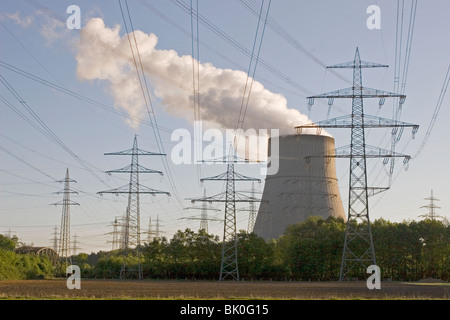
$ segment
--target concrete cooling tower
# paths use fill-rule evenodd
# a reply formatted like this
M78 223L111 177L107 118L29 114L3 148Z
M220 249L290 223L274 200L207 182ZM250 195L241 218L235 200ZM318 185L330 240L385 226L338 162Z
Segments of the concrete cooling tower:
M253 231L265 239L276 239L285 232L287 226L305 221L309 216L320 216L324 218L331 216L346 218L338 187L334 158L317 157L305 158L307 157L328 154L335 149L334 138L328 136L305 134L294 134L292 135L284 135L279 137L279 169L277 173L266 177L262 200L255 223ZM269 140L269 155L271 154ZM271 155L272 159L277 155Z

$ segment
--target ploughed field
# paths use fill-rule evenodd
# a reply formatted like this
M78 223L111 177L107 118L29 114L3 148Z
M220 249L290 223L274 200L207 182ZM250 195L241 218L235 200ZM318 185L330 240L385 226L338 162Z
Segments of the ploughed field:
M381 289L368 290L365 282L284 282L266 281L232 282L204 281L124 280L95 280L81 279L81 289L67 289L65 278L51 280L28 280L0 281L0 299L104 299L227 299L332 299L450 299L450 283L386 282L381 282Z

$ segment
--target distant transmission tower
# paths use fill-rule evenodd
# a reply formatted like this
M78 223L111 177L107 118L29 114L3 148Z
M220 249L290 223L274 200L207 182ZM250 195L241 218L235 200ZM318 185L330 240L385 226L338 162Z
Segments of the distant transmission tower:
M106 233L108 235L112 235L112 240L105 241L108 243L111 243L112 247L111 248L112 251L116 250L120 248L120 233L119 228L121 225L117 216L114 220L110 225L108 225L113 227L113 231Z
M65 262L66 265L71 265L70 231L70 206L80 204L70 200L70 194L72 193L77 194L77 192L70 189L70 182L76 183L76 181L69 178L69 169L67 169L65 179L57 182L64 183L64 189L61 191L55 193L59 194L63 193L63 200L51 205L62 205L62 213L61 222L59 243L58 252L61 262Z
M143 232L147 234L147 243L151 243L152 242L154 238L160 238L162 232L160 229L161 225L160 224L159 215L157 215L156 222L156 226L154 231L151 217L149 217L149 223L147 232Z
M115 189L97 192L101 195L105 193L120 194L128 194L128 202L122 235L121 248L123 250L124 260L120 273L120 280L132 275L136 275L140 280L142 277L142 273L140 249L140 194L152 194L150 195L163 194L170 195L170 193L153 189L139 184L139 173L157 173L163 176L162 172L149 169L139 165L138 156L153 156L157 155L161 156L165 156L165 154L149 152L138 148L136 135L135 135L132 149L113 153L105 153L105 155L122 155L131 156L131 164L123 168L115 170L107 171L108 174L115 173L130 173L130 182L126 185ZM138 259L138 264L137 268L128 265L126 257L131 246L135 246Z
M162 227L160 223L159 216L160 215L157 215L156 224L155 236L156 238L160 238L161 237L161 233L165 233L161 231L161 227Z
M76 234L72 237L74 238L73 243L72 252L72 256L75 256L77 254L77 250L81 249L83 248L78 247L78 243L77 239L78 237Z
M4 235L10 239L12 238L12 234L17 231L12 231L9 227L8 231L5 231Z
M255 202L250 202L249 216L247 232L249 233L253 232L254 225L256 220L257 212L255 209ZM255 198L255 191L254 182L252 182L252 186L251 197L254 198Z
M237 256L237 252L236 213L236 202L258 202L261 200L243 195L235 190L235 181L256 181L260 182L260 179L245 176L236 172L234 168L235 163L243 162L248 164L249 160L240 160L236 157L234 148L230 148L233 149L228 157L226 158L227 168L226 172L218 175L206 178L202 178L200 182L209 181L226 181L226 187L225 193L205 198L192 199L191 202L201 201L212 202L225 202L224 228L222 250L222 257L219 281L225 280L228 276L233 280L239 281L239 274ZM210 161L223 163L224 159L217 161Z
M58 242L59 238L57 237L58 233L57 230L57 226L54 227L54 232L52 233L53 237L53 238L49 240L52 240L52 246L54 251L57 252L58 252Z
M210 208L208 208L208 204L205 200L200 207L187 207L183 209L191 209L198 210L202 211L200 217L195 216L189 217L183 217L179 219L194 220L200 220L200 225L199 230L204 230L207 234L208 232L208 221L224 221L221 219L213 218L209 218L208 215L207 211L221 211L220 209ZM206 187L204 190L203 199L207 199L206 189Z
M147 234L147 243L151 243L152 241L152 233L153 235L152 226L151 217L149 217L149 222Z
M316 128L319 135L321 128L351 128L351 142L349 146L328 151L328 153L320 156L342 158L350 158L349 191L349 197L348 216L346 228L340 275L340 281L344 280L353 269L362 268L360 272L365 272L368 265L376 264L375 253L369 216L369 205L368 200L369 196L385 191L390 188L382 187L369 187L367 180L367 170L366 159L371 158L384 158L383 164L387 164L390 159L396 157L404 157L404 164L407 164L411 157L388 150L366 145L365 128L393 128L393 131L407 127L413 127L413 135L417 132L419 126L395 120L387 119L364 114L363 105L363 98L380 98L379 105L382 106L388 97L398 97L400 105L404 103L406 96L380 90L362 87L362 68L389 67L385 65L362 61L357 47L354 60L350 62L335 65L326 68L348 68L353 69L353 87L313 96L307 98L309 107L313 106L314 98L328 99L328 105L332 105L335 98L352 98L352 111L351 115L336 118L296 127L298 134L305 128Z
M441 216L436 214L436 209L442 209L434 203L437 201L439 201L439 199L435 198L433 195L433 190L431 190L431 194L430 197L426 198L425 199L425 200L429 200L429 204L425 206L420 207L428 209L428 213L426 214L420 215L419 217L427 218L433 220L433 221L439 218L444 218Z

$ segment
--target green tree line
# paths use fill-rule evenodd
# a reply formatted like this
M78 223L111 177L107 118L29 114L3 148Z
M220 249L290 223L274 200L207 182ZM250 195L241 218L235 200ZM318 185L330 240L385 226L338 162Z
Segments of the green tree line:
M343 219L311 217L307 221L289 226L284 234L277 239L266 241L255 234L241 231L237 233L238 251L238 265L240 278L246 280L296 280L327 281L338 280L341 262L346 224ZM377 262L381 269L382 278L400 281L411 281L427 278L437 278L448 281L450 272L450 230L447 224L436 220L427 220L396 223L378 219L371 223ZM202 230L196 232L187 229L178 231L170 240L164 237L155 238L149 243L145 243L140 249L142 256L141 261L144 279L201 279L218 280L220 270L222 243L218 236L209 234ZM120 250L78 255L73 261L80 266L83 277L104 278L118 278L121 266L124 258ZM138 263L135 251L130 251L126 258L128 266ZM362 279L367 277L364 270L356 270L353 276Z
M51 261L46 257L33 254L19 254L14 252L17 245L17 237L12 237L10 238L0 234L0 280L10 280L33 279L40 279L52 276L54 271Z
M253 233L239 231L237 235L238 249L238 265L240 278L246 280L278 280L329 281L338 280L340 269L346 224L343 219L311 217L304 222L289 226L284 234L277 239L267 241ZM435 220L412 221L397 223L379 219L371 223L377 263L381 269L382 279L391 279L397 281L413 281L425 278L435 278L448 281L450 273L450 229L448 224ZM165 237L154 238L150 243L145 243L140 247L143 275L144 279L184 279L215 280L219 278L222 248L222 242L218 236L209 234L203 230L195 231L188 229L176 232L170 240ZM0 237L0 279L30 279L51 274L53 268L46 257L13 253L15 242ZM89 254L81 253L73 257L72 262L80 267L82 278L113 279L119 278L120 270L125 258L128 266L137 265L139 261L135 250L129 250L126 258L120 250L98 252ZM349 276L366 279L365 270L357 270Z

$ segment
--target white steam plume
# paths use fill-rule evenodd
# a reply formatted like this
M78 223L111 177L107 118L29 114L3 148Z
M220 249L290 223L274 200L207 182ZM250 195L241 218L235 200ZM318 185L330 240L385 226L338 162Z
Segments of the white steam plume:
M91 36L81 36L77 49L77 75L80 80L106 80L109 84L109 89L117 107L126 110L130 116L140 119L146 116L146 107L134 64L127 35L119 36L120 26L118 25L113 28L107 28L101 18L91 18L82 31ZM176 51L155 49L158 39L156 35L136 30L134 34L139 47L140 56L154 95L161 99L166 112L174 116L194 120L192 78L192 56L179 56ZM243 71L217 68L209 63L201 63L199 67L200 99L201 119L204 123L204 127L210 127L236 129L247 74ZM264 129L280 129L280 134L293 133L295 126L312 122L297 110L288 107L284 96L267 90L260 82L254 81L243 128ZM135 128L138 128L139 121L128 120L128 124ZM109 46L99 45L95 37ZM133 34L130 41L134 44Z

